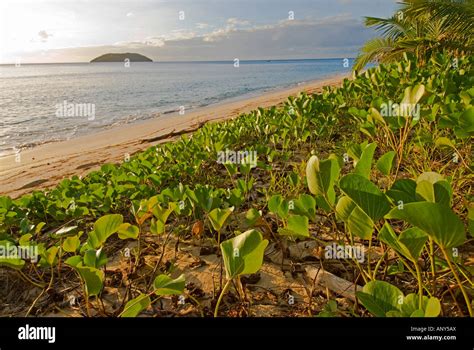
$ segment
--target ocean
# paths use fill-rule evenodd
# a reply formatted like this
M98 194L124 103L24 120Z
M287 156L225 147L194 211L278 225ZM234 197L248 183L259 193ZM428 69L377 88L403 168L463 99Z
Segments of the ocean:
M291 86L316 79L321 79L337 74L350 72L353 60L345 61L341 58L335 59L243 61L238 62L230 61L129 63L94 63L22 65L18 67L11 65L0 66L0 156L11 154L18 150L49 142L64 140L121 124L133 123L175 112L183 112L215 103Z

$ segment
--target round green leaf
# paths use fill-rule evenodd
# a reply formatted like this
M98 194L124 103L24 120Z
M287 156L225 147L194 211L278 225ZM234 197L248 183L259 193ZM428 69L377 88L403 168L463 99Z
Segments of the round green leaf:
M309 222L308 217L304 216L296 215L290 215L288 218L287 224L285 228L281 228L277 231L283 235L298 236L305 237L309 237Z
M359 237L365 240L369 240L372 236L374 229L374 224L370 217L358 207L356 206L350 215L347 223L349 231Z
M101 292L105 276L103 271L92 267L82 266L76 266L75 268L78 272L83 280L85 286L85 290L88 296L92 296L97 295Z
M233 207L229 207L231 208L222 209L218 208L214 209L209 213L208 217L214 230L219 231L222 229L226 221L235 208Z
M166 275L163 274L156 277L153 284L155 290L155 294L160 295L179 295L183 293L185 285L185 280L184 275L180 275L178 278L174 279Z
M122 215L118 214L111 214L103 216L97 220L94 224L94 230L89 233L89 241L93 248L98 248L103 245L108 238L118 230L121 225L123 221Z
M411 179L400 179L395 181L391 188L386 193L397 205L400 201L404 204L417 201L416 194L416 187L417 185L415 181Z
M268 240L263 240L261 233L255 230L250 230L241 234L234 238L225 241L221 243L221 249L228 279L232 279L239 275L256 273L260 268L262 264L265 249L268 244Z
M394 151L389 151L379 158L376 164L377 169L383 174L385 175L389 175L393 165L393 161L396 154L396 152Z
M118 237L123 240L126 239L137 239L139 234L139 229L137 226L129 224L130 223L124 223L119 227L118 232Z
M374 221L381 219L390 209L390 204L385 195L379 190L377 186L361 175L355 174L348 174L340 179L339 186L344 193L359 207Z
M133 299L126 303L124 309L120 315L120 317L134 317L138 316L141 312L147 308L148 308L151 303L150 297L149 296L144 294L140 294L139 296Z
M393 208L385 217L388 219L396 219L403 220L409 223L413 226L418 227L432 237L437 244L446 248L451 248L463 244L466 239L464 227L463 223L455 213L445 206L438 203L424 202L409 203L404 205L403 209Z
M400 301L403 301L403 293L398 288L387 282L377 280L368 282L363 288L362 292L356 292L357 296L364 307L375 316L380 317L385 317L388 311L398 311L401 304Z
M80 245L80 241L78 236L76 234L75 236L69 237L67 237L64 241L62 245L62 247L65 252L69 252L73 253L74 252L78 249Z
M370 178L370 174L371 170L373 157L377 144L375 143L370 143L363 149L360 158L357 162L355 166L355 173L360 175L368 179Z

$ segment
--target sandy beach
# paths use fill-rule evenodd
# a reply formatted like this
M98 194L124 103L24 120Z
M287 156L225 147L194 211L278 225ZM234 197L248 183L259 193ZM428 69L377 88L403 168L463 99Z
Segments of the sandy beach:
M313 81L289 88L265 93L250 98L220 103L189 111L182 115L176 113L137 123L114 127L92 134L78 137L70 140L44 144L21 152L21 160L17 162L14 155L6 157L0 159L0 193L15 198L37 189L50 188L63 179L76 175L84 175L99 168L102 164L122 162L127 154L132 155L159 143L169 141L181 134L194 131L205 123L219 121L234 118L241 114L255 109L259 107L268 107L280 104L290 96L294 96L303 91L310 93L320 92L324 86L338 86L348 74L330 77L326 79Z

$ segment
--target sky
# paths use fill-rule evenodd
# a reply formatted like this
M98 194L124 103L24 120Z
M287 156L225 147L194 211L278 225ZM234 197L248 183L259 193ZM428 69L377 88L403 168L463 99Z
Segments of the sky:
M86 62L104 53L136 52L147 56L156 61L228 60L265 59L318 58L355 57L363 43L377 34L373 30L363 25L364 16L389 17L396 11L398 6L395 0L164 0L137 0L133 1L109 0L0 0L0 63L33 63Z

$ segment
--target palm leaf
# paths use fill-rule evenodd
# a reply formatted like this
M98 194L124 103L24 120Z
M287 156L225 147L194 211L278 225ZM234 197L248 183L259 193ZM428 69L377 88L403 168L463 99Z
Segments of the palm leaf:
M359 71L369 63L374 61L378 62L379 61L390 52L394 50L395 46L395 41L389 38L382 38L378 37L371 40L367 41L361 49L361 53L359 55L356 59L354 65L354 70Z

